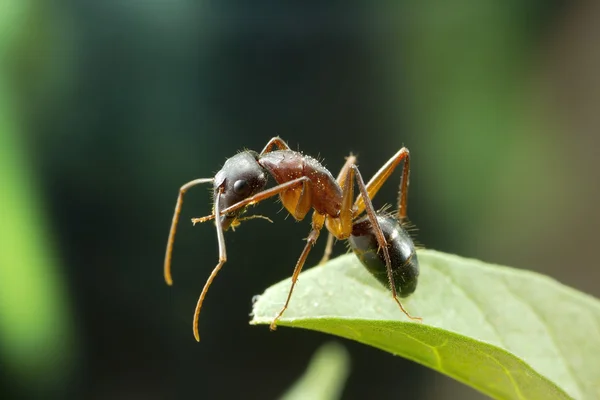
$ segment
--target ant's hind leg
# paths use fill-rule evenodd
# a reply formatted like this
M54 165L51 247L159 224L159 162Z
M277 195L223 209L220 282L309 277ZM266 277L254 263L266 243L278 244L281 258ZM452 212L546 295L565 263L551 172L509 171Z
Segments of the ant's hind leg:
M380 225L377 219L377 216L368 194L366 186L357 167L353 166L353 168L358 186L361 193L367 200L365 203L365 209L366 211L378 243L379 250L383 251L389 283L393 298L400 308L401 310L408 318L422 322L422 318L418 317L414 317L405 310L398 298L394 283L393 270L392 272L391 261L388 245Z
M366 185L366 190L368 194L368 198L372 200L382 186L390 176L398 165L404 160L402 175L399 192L398 205L398 217L401 221L405 219L407 214L407 199L409 182L410 164L410 154L408 149L403 147L382 166ZM357 216L365 210L365 204L363 196L359 195L355 203L357 210Z

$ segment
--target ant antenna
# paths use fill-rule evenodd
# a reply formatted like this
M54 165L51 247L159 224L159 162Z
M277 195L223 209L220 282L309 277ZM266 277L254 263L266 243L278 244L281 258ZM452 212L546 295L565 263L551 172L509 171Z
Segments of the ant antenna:
M191 181L185 184L179 189L179 193L176 204L168 239L164 263L164 277L166 282L170 287L173 283L171 273L171 262L173 246L174 241L180 214L183 202L183 197L187 190L194 186L205 183L210 183L214 182L214 178L199 178Z

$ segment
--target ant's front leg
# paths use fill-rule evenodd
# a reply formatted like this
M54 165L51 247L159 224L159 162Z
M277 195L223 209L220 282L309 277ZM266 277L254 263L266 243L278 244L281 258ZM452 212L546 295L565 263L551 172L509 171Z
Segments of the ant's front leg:
M309 181L309 177L301 177L285 183L284 183L258 193L248 198L230 206L225 209L220 211L219 215L225 215L233 212L241 208L258 203L268 198L281 193L286 190L292 189L300 185L304 185ZM192 218L192 224L201 223L215 219L215 212L214 214L199 218Z
M212 283L212 282L220 270L227 260L226 249L222 225L219 223L215 224L217 233L219 254L219 260L206 282L201 293L196 306L193 319L193 333L195 338L199 343L200 339L198 328L198 322L203 302L208 290ZM220 211L219 206L219 199L223 192L223 188L219 188L215 201L215 208L214 212L218 215Z

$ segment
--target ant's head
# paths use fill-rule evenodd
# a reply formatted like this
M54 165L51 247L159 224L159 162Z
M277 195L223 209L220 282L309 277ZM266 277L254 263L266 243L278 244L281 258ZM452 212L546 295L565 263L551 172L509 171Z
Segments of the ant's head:
M218 191L222 189L220 197L219 206L221 211L261 191L265 186L267 182L268 176L266 172L257 162L259 156L256 152L248 150L237 154L227 160L220 171L215 175L214 184L214 198L216 199ZM245 211L246 207L243 207L219 218L222 225L223 230L227 230L233 223L234 227L236 219Z

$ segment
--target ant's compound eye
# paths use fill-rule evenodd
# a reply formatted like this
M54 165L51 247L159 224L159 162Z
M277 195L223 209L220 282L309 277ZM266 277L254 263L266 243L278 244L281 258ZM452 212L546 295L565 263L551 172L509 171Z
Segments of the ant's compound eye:
M234 183L233 188L234 192L238 195L243 196L248 194L250 190L250 186L246 180L238 180Z

